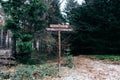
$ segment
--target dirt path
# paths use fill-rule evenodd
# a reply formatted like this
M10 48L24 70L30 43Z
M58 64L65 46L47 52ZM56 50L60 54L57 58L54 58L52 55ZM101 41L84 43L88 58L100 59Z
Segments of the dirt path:
M109 64L105 63L104 62L99 60L98 62L98 60L94 60L83 56L77 56L79 57L74 57L74 63L75 67L71 69L64 67L63 66L61 70L60 77L58 78L54 78L51 80L120 80L120 65Z

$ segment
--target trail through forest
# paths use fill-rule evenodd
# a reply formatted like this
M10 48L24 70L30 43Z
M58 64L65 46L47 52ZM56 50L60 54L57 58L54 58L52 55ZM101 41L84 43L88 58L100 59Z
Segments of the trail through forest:
M120 65L116 64L113 64L105 62L101 60L91 59L87 57L81 56L76 56L78 57L74 57L74 68L70 69L65 67L62 67L61 71L60 76L59 78L54 78L51 80L120 80Z

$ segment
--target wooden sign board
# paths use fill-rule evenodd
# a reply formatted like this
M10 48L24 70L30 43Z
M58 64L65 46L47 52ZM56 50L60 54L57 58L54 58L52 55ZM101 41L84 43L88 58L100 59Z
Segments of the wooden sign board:
M73 31L73 29L69 29L61 28L46 28L46 30L51 31Z
M50 28L46 28L47 31L58 31L58 55L59 53L58 58L58 65L59 63L58 69L60 72L61 59L61 31L73 31L73 29L68 27L68 25L64 25L56 24L52 24L51 23Z
M53 28L68 28L68 25L64 25L56 24L50 24L50 27Z

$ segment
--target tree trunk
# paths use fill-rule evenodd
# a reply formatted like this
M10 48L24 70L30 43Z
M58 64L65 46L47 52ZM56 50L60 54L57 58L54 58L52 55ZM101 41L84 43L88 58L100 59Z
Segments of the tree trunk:
M16 39L13 35L12 40L12 53L15 58L16 58Z
M6 32L7 31L3 30L3 35L2 44L3 48L6 48Z
M33 44L33 46L36 51L37 49L37 41L34 37Z
M3 30L1 30L1 38L0 43L2 49L3 45L3 43L2 45L3 41Z

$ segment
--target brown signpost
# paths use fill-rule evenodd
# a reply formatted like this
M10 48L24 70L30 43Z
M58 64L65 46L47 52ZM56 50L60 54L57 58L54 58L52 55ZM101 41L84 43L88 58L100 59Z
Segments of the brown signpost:
M46 30L51 31L72 31L72 29L68 29L62 28L46 28Z
M68 28L68 25L64 25L56 24L50 24L50 27L53 28Z
M58 69L60 73L61 61L61 31L72 31L74 30L68 27L70 26L66 25L54 24L52 24L51 23L50 28L46 28L47 31L58 31Z

